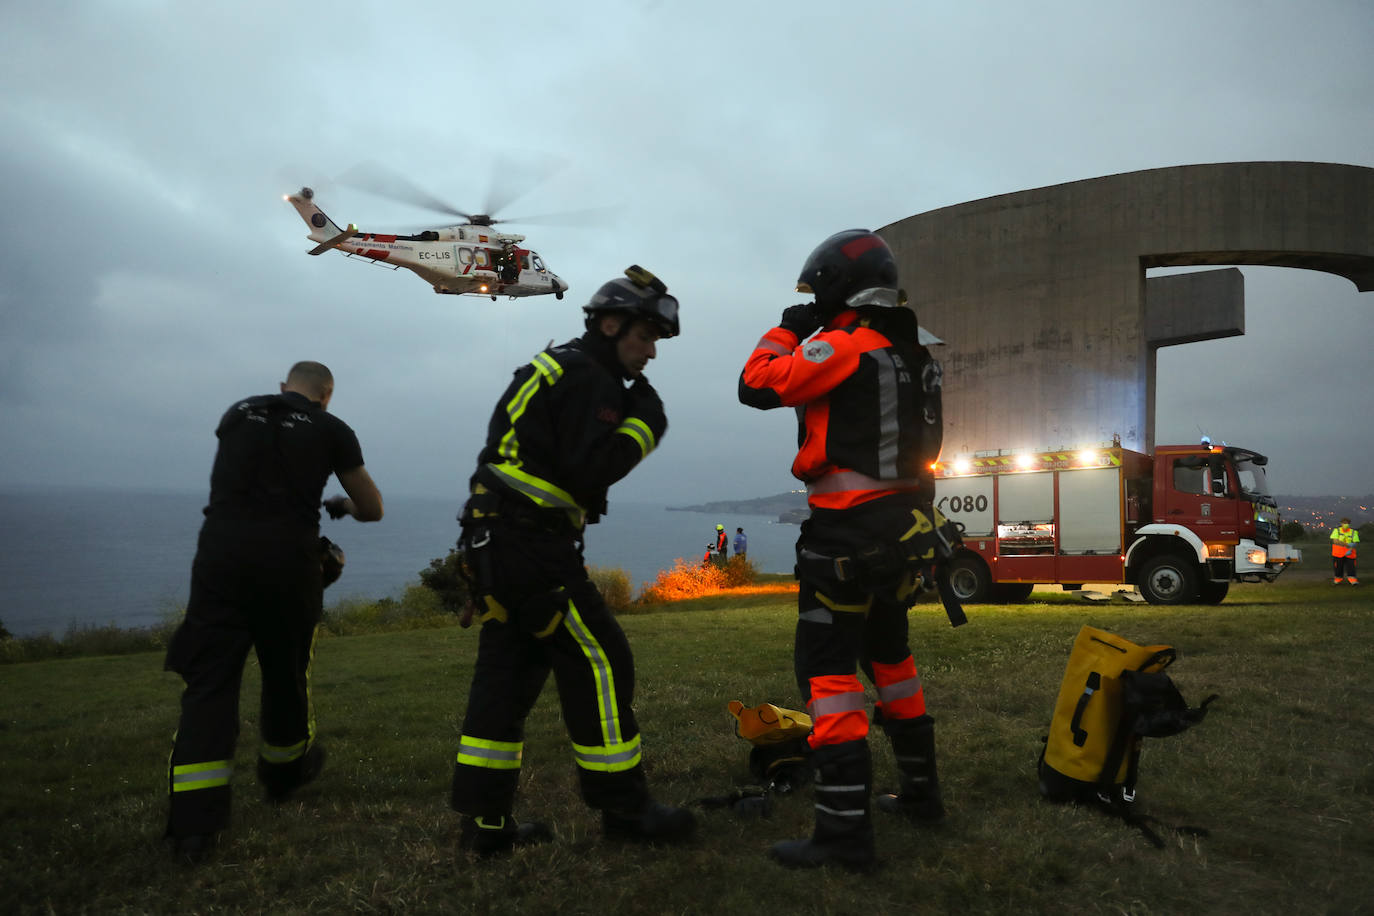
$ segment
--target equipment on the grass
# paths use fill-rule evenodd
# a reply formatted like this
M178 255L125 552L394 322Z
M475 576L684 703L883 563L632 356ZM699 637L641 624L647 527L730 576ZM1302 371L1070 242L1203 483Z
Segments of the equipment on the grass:
M1191 709L1164 670L1176 660L1175 648L1163 645L1141 646L1103 630L1083 625L1075 641L1057 699L1045 747L1038 764L1039 790L1046 799L1056 802L1084 802L1097 805L1140 829L1157 847L1164 843L1146 824L1154 819L1134 812L1141 738L1175 735L1202 721L1215 694ZM1174 830L1206 835L1205 829L1179 827Z

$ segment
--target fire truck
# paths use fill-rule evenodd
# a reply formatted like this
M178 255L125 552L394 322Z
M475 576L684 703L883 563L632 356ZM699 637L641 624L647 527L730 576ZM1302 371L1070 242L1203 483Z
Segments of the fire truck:
M946 517L963 525L964 545L952 562L951 586L963 602L1024 602L1036 584L1061 584L1065 590L1081 589L1084 583L1132 584L1147 603L1166 605L1222 602L1232 581L1273 581L1288 565L1301 559L1300 551L1279 542L1280 517L1265 478L1266 457L1250 450L1205 442L1195 446L1158 446L1151 455L1120 447L1119 441L1101 447L1040 452L987 452L935 466L937 506Z

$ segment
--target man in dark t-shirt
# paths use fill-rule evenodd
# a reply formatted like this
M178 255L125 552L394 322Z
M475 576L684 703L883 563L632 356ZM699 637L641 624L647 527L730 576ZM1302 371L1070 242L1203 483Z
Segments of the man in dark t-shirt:
M326 412L333 390L333 374L319 362L301 362L293 366L278 394L250 397L230 407L215 430L219 443L211 475L211 490L193 564L191 590L185 618L172 637L164 666L186 680L168 774L170 810L166 833L178 858L194 863L205 856L229 821L230 779L238 728L239 687L248 650L255 648L261 669L261 743L256 773L269 798L280 801L319 774L325 756L317 742L309 691L309 674L316 628L321 616L323 591L319 513L324 485L333 473L347 493L322 502L332 519L350 515L359 521L377 521L383 516L382 498L364 465L357 437L347 424Z

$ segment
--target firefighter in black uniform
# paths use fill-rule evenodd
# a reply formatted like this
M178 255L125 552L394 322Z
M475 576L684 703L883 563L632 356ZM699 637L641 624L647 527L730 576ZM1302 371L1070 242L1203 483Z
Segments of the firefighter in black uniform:
M581 337L543 351L520 369L495 407L461 519L463 552L482 629L452 781L451 807L462 815L460 847L485 855L506 852L515 844L549 839L549 828L535 821L517 824L512 814L522 761L524 722L552 670L585 802L600 811L607 836L646 840L678 840L694 830L692 813L651 800L641 761L640 735L632 707L635 674L629 642L585 570L582 553L583 529L607 512L607 491L659 445L667 425L661 401L642 371L656 353L656 341L679 334L678 303L655 276L635 265L600 288L586 307L586 331Z
M382 518L383 501L364 464L357 437L346 423L326 412L333 390L333 376L323 364L306 361L292 367L278 394L251 397L228 408L217 428L218 447L212 470L210 497L199 536L186 615L171 640L164 667L181 675L186 684L169 767L170 815L166 831L177 857L192 863L203 858L229 821L231 772L238 729L240 680L249 648L255 648L261 670L260 747L256 773L269 798L280 801L318 774L325 755L317 741L309 688L315 632L322 610L324 540L319 536L319 508L324 485L333 472L349 495L332 497L323 504L334 519L347 514L363 522Z
M934 509L932 465L941 444L940 366L919 342L917 319L898 287L895 259L882 238L865 230L849 230L828 238L807 258L797 289L815 294L815 301L785 309L779 325L766 333L746 362L738 385L740 402L758 408L793 407L799 410L800 448L791 470L806 485L811 512L798 540L796 573L800 581L794 657L798 684L811 716L816 820L812 838L776 843L770 854L784 865L806 867L832 862L862 869L875 859L870 815L871 767L864 688L856 673L861 668L878 691L874 717L891 741L899 769L900 793L879 798L879 806L930 823L944 818L935 765L933 726L908 642L907 610L921 588L928 587L958 541L957 530ZM961 622L961 612L948 602L952 622Z

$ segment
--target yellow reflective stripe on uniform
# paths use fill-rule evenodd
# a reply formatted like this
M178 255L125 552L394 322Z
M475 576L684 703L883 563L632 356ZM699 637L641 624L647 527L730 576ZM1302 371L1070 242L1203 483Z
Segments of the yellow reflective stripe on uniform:
M525 496L540 507L565 509L579 518L583 515L584 511L567 491L522 469L518 464L508 462L500 464L489 463L486 466L513 490Z
M641 452L641 459L646 456L656 448L656 440L647 424L642 420L636 417L629 417L612 432L629 436L639 445Z
M871 595L866 597L864 604L840 604L817 590L814 597L834 612L845 613L867 613L871 606L873 599Z
M552 635L563 621L565 615L561 612L556 612L550 620L549 624L545 628L533 634L538 639L544 639Z
M270 763L278 764L291 762L303 756L307 747L307 741L303 740L291 746L275 746L263 744L260 749L259 753L262 758Z
M522 384L505 408L512 427L502 436L498 448L499 454L506 458L515 459L518 454L519 445L515 433L515 424L522 415L543 380L551 385L557 382L563 373L562 366L547 353L541 352L532 359L530 364L536 371Z
M573 601L569 600L565 621L568 629L578 643L589 663L596 691L599 717L605 748L610 749L621 745L622 736L615 691L614 676L604 651L586 624Z
M225 786L229 784L232 768L232 761L222 760L210 762L172 766L171 777L171 791L175 793Z
M523 742L505 742L478 738L462 734L456 759L458 764L494 769L519 769L521 765Z
M508 620L508 613L504 606L491 595L487 595L483 597L484 604L486 609L478 619L479 624L492 620L504 623Z
M633 768L641 762L640 736L637 735L629 741L602 747L573 744L576 764L584 769L603 772L618 772Z

